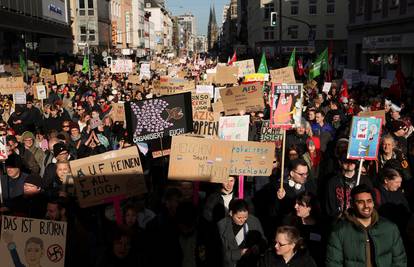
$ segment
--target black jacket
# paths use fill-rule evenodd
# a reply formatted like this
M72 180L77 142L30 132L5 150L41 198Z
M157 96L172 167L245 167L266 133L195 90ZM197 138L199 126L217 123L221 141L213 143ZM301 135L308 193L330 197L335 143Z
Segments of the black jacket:
M277 255L274 250L274 249L267 251L259 263L259 267L313 267L317 267L316 263L314 261L311 256L309 256L307 252L302 250L296 252L292 258L288 263L285 262L282 256Z

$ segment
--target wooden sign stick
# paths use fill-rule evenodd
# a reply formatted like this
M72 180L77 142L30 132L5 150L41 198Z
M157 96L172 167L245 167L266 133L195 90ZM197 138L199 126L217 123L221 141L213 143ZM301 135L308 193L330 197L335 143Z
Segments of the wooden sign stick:
M281 130L283 131L282 151L281 166L281 174L280 185L280 189L283 189L284 187L284 172L285 158L285 154L286 136L286 129Z

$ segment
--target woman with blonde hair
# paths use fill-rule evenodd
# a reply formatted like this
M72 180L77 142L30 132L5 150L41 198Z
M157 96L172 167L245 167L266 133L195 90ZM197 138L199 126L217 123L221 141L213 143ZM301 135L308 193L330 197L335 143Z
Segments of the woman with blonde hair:
M7 122L10 117L10 116L14 111L14 109L12 105L12 101L8 100L4 102L2 106L3 107L2 120Z

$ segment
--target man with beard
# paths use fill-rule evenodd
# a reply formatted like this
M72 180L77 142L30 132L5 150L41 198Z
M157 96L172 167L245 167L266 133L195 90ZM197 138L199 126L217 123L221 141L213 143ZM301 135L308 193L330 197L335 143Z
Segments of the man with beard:
M374 266L383 267L387 266L400 267L407 266L407 259L403 243L400 234L396 225L379 216L374 207L373 195L370 188L366 185L358 185L351 191L352 207L345 214L345 219L335 226L328 242L326 262L326 267L341 266Z

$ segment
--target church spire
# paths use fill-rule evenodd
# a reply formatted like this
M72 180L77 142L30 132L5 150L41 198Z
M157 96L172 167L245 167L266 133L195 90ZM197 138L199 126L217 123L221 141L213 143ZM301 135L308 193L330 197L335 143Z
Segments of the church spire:
M217 25L216 18L215 7L213 2L212 15L212 24Z

